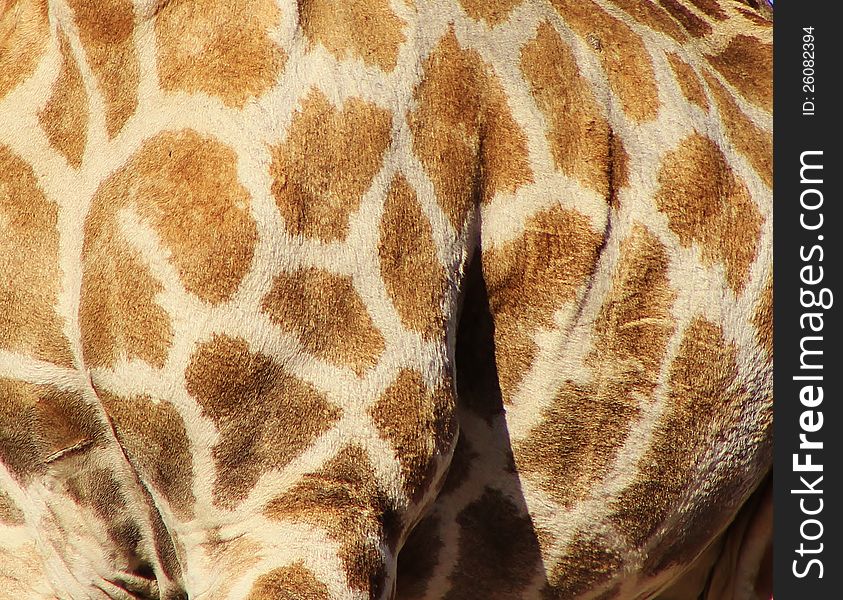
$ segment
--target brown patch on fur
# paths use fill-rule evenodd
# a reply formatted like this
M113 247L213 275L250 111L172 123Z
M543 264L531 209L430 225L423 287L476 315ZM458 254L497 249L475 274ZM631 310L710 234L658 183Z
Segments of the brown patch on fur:
M524 0L460 0L460 3L470 18L477 20L484 20L489 26L494 27L506 21L509 17L513 9L521 4Z
M667 215L670 229L677 234L683 246L688 247L693 243L699 244L704 265L712 265L719 261L724 265L727 282L735 293L740 293L746 285L750 268L756 256L763 220L746 187L733 173L722 152L713 141L698 134L693 134L684 140L678 148L665 156L658 177L660 187L656 195L656 203L659 209Z
M383 589L386 573L378 544L398 534L397 517L384 491L377 484L374 472L365 452L357 446L348 446L316 473L306 474L292 490L270 502L265 509L267 517L280 520L301 520L326 529L329 536L341 545L339 556L345 566L349 586L354 590L367 591L372 598L379 597Z
M419 600L425 598L429 581L438 563L439 554L444 546L440 536L440 519L434 515L428 515L413 529L398 556L397 569L396 597L405 600Z
M495 320L495 343L498 373L504 402L508 402L533 359L536 350L530 334L538 326L552 326L552 313L574 298L577 292L594 270L599 250L603 242L603 236L591 228L590 219L578 212L557 206L536 214L528 220L522 236L501 246L485 250L483 254L483 274L487 286L491 311Z
M508 103L507 96L501 84L489 68L484 68L481 84L485 92L480 124L480 153L482 180L481 201L486 202L490 200L498 193L514 193L520 186L533 182L533 174L529 162L526 136L513 117Z
M701 38L713 32L711 25L697 16L687 7L683 5L677 0L657 0L693 37Z
M272 0L260 0L255 2L214 0L200 3L173 1L162 2L155 21L158 57L158 71L162 87L167 91L203 92L221 99L227 106L241 108L250 100L264 94L275 82L287 59L285 52L269 38L269 31L279 24L280 16L277 5Z
M80 317L86 359L94 366L108 366L121 354L145 360L162 367L172 335L167 315L154 299L163 288L150 274L140 255L129 244L120 224L120 212L124 207L133 209L143 223L154 229L167 249L186 289L207 302L218 303L231 298L250 265L258 233L248 210L249 194L238 182L235 153L215 140L188 130L163 133L147 141L125 166L106 180L96 192L87 222L83 258L84 270Z
M104 430L96 411L84 401L83 397L77 392L64 391L48 385L36 385L14 380L0 379L0 422L4 425L0 429L0 458L16 478L25 482L32 475L39 474L87 451L92 447L104 443Z
M359 209L361 198L370 187L383 162L384 153L389 145L392 120L389 111L357 98L348 99L340 110L335 109L321 92L314 90L302 102L300 111L295 115L286 141L273 148L270 172L273 178L272 191L287 228L291 233L328 241L341 240L347 236L349 217Z
M711 17L719 21L727 20L728 16L722 9L716 0L690 0L690 2L710 17Z
M442 309L447 288L446 273L437 256L431 226L418 201L415 192L400 174L392 182L385 202L384 211L380 226L380 241L378 247L381 274L387 290L405 326L421 333L427 340L441 339L447 331Z
M301 27L311 46L320 43L340 60L350 58L359 58L369 65L375 65L388 73L396 67L400 46L406 39L402 31L404 23L391 9L387 0L306 0L299 3Z
M414 94L419 108L407 116L413 135L413 148L432 180L437 199L455 228L461 228L473 202L479 175L477 166L480 149L479 123L481 104L476 68L479 57L460 48L452 30L441 40L424 65L425 76Z
M350 277L337 275L311 268L288 273L281 273L274 279L272 288L263 301L262 308L274 323L284 330L296 334L306 351L328 362L350 367L359 375L376 364L385 347L383 336L375 327L362 300L355 290Z
M420 373L402 368L395 380L385 391L369 412L382 437L390 443L400 464L403 477L404 490L413 501L419 501L426 490L431 479L437 458L441 459L448 450L456 431L456 420L454 416L454 399L451 390L445 387L435 390L429 390Z
M460 512L456 520L460 530L458 560L450 578L452 585L444 600L454 600L468 598L482 598L492 600L501 600L518 597L530 582L541 564L539 547L529 514L523 513L511 500L498 490L487 487L483 495Z
M665 10L654 3L648 2L642 2L638 0L611 0L614 4L618 6L635 19L646 26L655 30L668 35L679 42L685 42L688 36L683 28L679 26L675 20Z
M277 568L259 577L254 583L246 600L330 600L329 590L326 585L317 579L302 563L298 562L289 566Z
M672 53L667 53L667 57L675 74L680 87L685 98L701 107L703 110L708 111L709 107L707 98L702 83L696 74L693 68L676 54Z
M249 268L257 238L256 227L249 213L250 195L239 182L237 172L237 157L234 151L214 139L189 130L177 133L164 133L148 141L122 172L123 177L111 179L121 198L137 202L139 215L156 230L169 250L185 288L206 302L219 303L231 298Z
M584 183L605 197L609 198L613 181L612 171L617 167L612 160L613 152L625 153L619 139L612 134L608 122L602 117L600 108L581 72L572 51L562 40L550 24L544 21L538 28L536 37L525 45L521 54L521 68L531 86L533 97L546 116L550 125L547 135L556 167L566 174ZM625 165L621 163L617 179L626 181ZM615 149L610 146L611 142L615 143Z
M2 490L0 490L0 524L12 526L22 525L25 524L25 518L23 513L17 505L13 501L9 495Z
M580 532L568 546L568 550L553 569L548 585L542 591L542 597L547 600L558 600L580 596L609 580L624 564L621 556L598 540Z
M98 395L114 425L122 447L145 479L150 480L170 504L177 516L188 521L193 515L193 504L195 500L192 489L193 473L191 446L184 424L177 410L168 402L154 400L146 396L123 398L104 391L98 391Z
M760 14L750 11L751 10L738 9L738 12L746 18L755 24L764 27L769 27L771 23L770 19L766 18Z
M88 63L98 81L98 87L104 97L106 108L106 127L110 137L115 137L135 111L138 103L139 64L133 37L135 22L134 8L130 0L104 0L97 2L82 0L68 0L69 7L73 10L80 40L85 51Z
M32 75L40 58L47 46L50 30L46 0L12 0L0 15L0 100L24 81Z
M102 442L104 431L97 413L78 393L58 390L44 386L36 386L38 400L34 406L33 434L38 440L44 462L51 462L71 453L86 449L86 447L97 442Z
M764 43L753 37L742 35L737 35L729 43L723 51L716 55L708 57L708 61L724 76L726 80L750 101L768 111L772 111L772 44Z
M613 459L625 440L638 414L641 400L650 398L657 384L666 347L675 326L671 311L675 298L667 273L669 262L666 250L658 239L638 224L621 246L620 260L612 279L614 283L595 322L595 346L586 361L592 367L594 383L584 385L565 382L539 424L526 440L516 448L516 460L520 470L536 473L541 479L542 485L556 501L567 507L588 495L592 486L608 473Z
M743 154L767 186L772 188L772 162L773 158L772 135L762 130L751 121L741 110L728 90L712 75L704 70L704 76L721 114L721 119L730 140L738 151Z
M611 355L609 361L617 365L621 361L632 361L617 374L621 385L644 396L650 396L655 388L667 343L676 326L671 310L676 298L668 275L669 257L666 247L642 225L636 225L621 245L619 262L612 278L613 286L605 300L595 324L594 332L597 337L595 352L604 356ZM609 374L605 367L602 374Z
M39 186L32 168L4 146L0 145L0 250L0 307L3 313L0 323L0 348L69 367L74 364L68 341L64 336L62 319L56 314L55 309L61 284L61 275L58 265L59 236L57 231L58 211L57 206L48 200Z
M454 227L460 230L476 198L489 201L497 192L514 193L518 187L533 180L524 133L514 121L502 86L476 51L460 47L452 29L441 40L424 65L425 75L414 95L418 108L407 117L413 136L413 148L432 181L439 201Z
M204 413L213 420L221 436L212 450L218 473L213 492L215 503L227 507L244 498L263 473L272 469L282 469L340 417L340 411L329 403L315 388L290 374L268 356L250 351L245 341L217 335L197 348L185 373L186 389L199 403Z
M753 313L752 322L756 330L760 346L765 349L769 357L773 357L773 277L770 273L765 280L764 286L760 297L756 305L754 315Z
M600 40L602 50L598 53L598 57L605 71L612 90L619 96L624 112L635 121L642 122L654 119L659 109L659 100L651 58L640 36L619 20L611 16L590 0L552 0L553 5L567 23L584 39L593 36Z
M60 35L60 51L62 58L62 67L48 104L38 113L40 122L50 142L68 161L73 166L78 168L81 164L87 137L88 101L79 69L72 56L69 44L63 32Z
M33 431L35 418L34 408L38 400L33 385L16 380L0 379L0 421L3 425L0 429L0 460L10 471L15 478L24 482L32 475L45 470Z
M698 316L689 326L684 335L669 375L670 390L666 410L654 431L651 446L639 463L639 473L636 481L626 488L616 503L612 520L634 545L640 547L655 534L680 503L681 498L694 480L696 466L718 435L746 399L746 391L736 386L737 370L737 352L734 345L726 342L719 327ZM710 505L706 520L692 519L698 529L706 529L696 541L703 544L708 534L716 532L720 521L730 516ZM684 518L682 523L669 539L675 540L689 524ZM660 551L649 562L654 563L664 556L673 562L675 551L670 557ZM693 553L703 548L683 544L684 551ZM696 506L701 511L706 507Z

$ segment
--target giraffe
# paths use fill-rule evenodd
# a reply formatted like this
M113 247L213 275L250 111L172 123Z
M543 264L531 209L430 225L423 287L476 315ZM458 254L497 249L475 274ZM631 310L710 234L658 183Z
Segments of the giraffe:
M763 5L735 0L207 0L3 0L0 7L0 598L315 599L751 598L759 596L769 547L772 329L771 26Z

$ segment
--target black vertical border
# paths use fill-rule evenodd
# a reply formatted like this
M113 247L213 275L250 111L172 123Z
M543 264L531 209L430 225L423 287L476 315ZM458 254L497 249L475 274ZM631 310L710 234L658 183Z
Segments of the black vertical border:
M819 600L843 598L843 532L841 526L843 475L843 396L841 388L843 362L839 351L843 332L839 315L843 298L840 286L843 270L840 250L843 227L839 205L843 203L840 122L843 117L843 42L843 24L839 2L826 0L777 0L774 7L774 345L775 362L774 421L774 599L779 600ZM830 308L804 307L799 297L804 289L819 293L825 286L834 294ZM805 45L806 27L813 27L814 91L806 87L803 71L812 49ZM808 384L823 387L823 402L811 408L802 404L799 393ZM803 336L822 336L822 340L805 340L804 347L823 352L809 357L823 368L810 370L801 368ZM810 187L822 192L822 207L809 211L801 206L801 194ZM801 317L806 313L822 313L822 332L812 332ZM822 472L797 471L794 466L794 454L802 464L810 452L812 464L822 464ZM805 171L806 179L822 178L821 184L800 181L801 157L824 168ZM803 432L809 441L822 442L822 449L800 449L800 436ZM816 279L823 268L823 281L807 286L802 276ZM822 412L822 425L817 432L806 432L799 421L814 429ZM805 195L807 204L816 204L820 197L813 191ZM823 226L809 231L799 220L815 226L822 212ZM803 115L805 101L814 101L813 115ZM800 375L822 376L822 381L794 380ZM809 486L823 493L810 493ZM810 150L821 154L802 155Z

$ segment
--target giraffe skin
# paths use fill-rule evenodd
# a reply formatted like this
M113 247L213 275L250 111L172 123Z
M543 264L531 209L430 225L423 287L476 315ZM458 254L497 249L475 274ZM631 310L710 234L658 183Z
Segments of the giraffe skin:
M615 599L754 598L768 594L772 389L771 25L766 4L733 0L206 0L2 0L0 9L0 598L65 599Z

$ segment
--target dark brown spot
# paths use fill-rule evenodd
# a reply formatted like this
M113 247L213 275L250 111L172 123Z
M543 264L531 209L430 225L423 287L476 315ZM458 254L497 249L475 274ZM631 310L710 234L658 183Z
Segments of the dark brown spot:
M456 431L456 422L454 418L454 400L451 390L444 387L437 390L429 390L420 373L408 370L401 370L396 378L370 410L371 416L382 437L389 441L400 463L406 493L415 501L419 500L429 486L436 459L441 459L448 450Z
M104 429L97 413L78 392L65 391L46 385L36 385L18 381L0 379L0 413L3 425L0 429L0 458L17 478L24 481L31 475L44 472L48 468L54 468L58 473L58 465L69 458L87 452L94 446L104 444Z
M249 213L250 195L239 182L237 171L237 157L234 151L212 138L201 135L190 129L177 133L164 133L150 140L123 170L108 183L114 187L106 193L116 194L126 203L136 202L138 213L163 237L162 241L172 255L185 288L207 302L221 302L230 298L250 266L257 234L255 225Z
M88 101L79 69L72 56L69 44L64 34L60 33L60 53L62 57L62 66L48 103L39 113L39 120L51 144L61 152L71 165L78 168L81 164L87 137Z
M268 356L251 352L243 340L217 336L198 346L185 373L187 391L199 402L204 413L213 420L221 437L212 450L218 473L213 492L215 503L228 507L245 497L264 472L273 469L281 469L296 457L339 418L339 410L330 404L315 388L290 374Z
M122 354L143 359L157 366L163 365L172 334L168 317L154 297L164 289L152 276L138 251L129 244L132 233L121 226L124 207L134 211L142 223L153 228L168 251L186 289L207 302L219 303L231 297L250 265L258 233L249 213L249 194L238 182L235 152L216 141L188 130L177 133L163 133L146 142L125 166L102 184L95 194L92 209L87 220L83 259L84 270L80 316L86 360L93 366L107 366Z
M388 0L306 0L299 3L300 18L302 30L312 45L320 43L340 60L348 58L358 58L370 65L375 65L386 71L392 71L397 63L399 47L406 40L402 30L405 24L390 8Z
M191 447L183 421L174 407L168 402L143 396L126 398L103 391L97 393L114 424L121 444L130 458L137 466L141 474L159 490L179 517L188 520L193 514L193 504L195 500L192 490L193 473Z
M34 407L34 425L32 433L38 438L42 457L45 462L52 462L72 453L86 450L91 445L103 441L104 430L96 410L87 403L79 393L58 390L45 386L35 387L38 399Z
M264 299L262 308L274 323L286 331L297 334L305 350L322 359L332 363L350 367L359 375L374 365L385 348L383 336L375 327L362 300L355 290L350 277L331 274L317 269L305 269L291 273L283 273L276 276L271 290Z
M139 65L133 38L135 22L134 8L130 0L104 0L96 3L83 0L69 0L69 5L73 11L81 42L91 69L98 80L99 88L105 98L106 110L106 125L110 137L114 137L136 110L138 101Z
M218 97L228 106L242 108L249 100L261 96L274 84L286 62L287 55L269 36L270 31L278 25L280 17L277 5L272 0L213 0L200 3L172 1L162 3L155 22L158 57L158 72L162 87L167 91L202 92Z
M708 58L709 62L724 76L726 80L750 101L768 111L772 111L772 44L764 43L756 38L744 35L736 35L719 54Z
M437 256L431 226L418 201L415 193L403 177L398 176L391 185L386 200L380 228L380 239L378 247L381 272L386 288L405 326L420 332L429 340L441 338L445 335L446 325L442 309L447 291L446 273Z
M683 141L678 148L665 156L658 177L659 189L656 195L656 204L667 216L670 229L678 235L682 245L687 247L694 243L700 244L703 264L710 265L720 262L724 265L727 283L738 294L745 288L751 265L756 258L763 219L743 182L737 179L721 150L709 139L695 133Z
M756 25L768 28L771 26L771 19L767 18L761 14L749 10L739 9L738 10L739 13Z
M665 10L655 3L649 2L642 2L638 0L610 0L615 4L620 7L631 16L644 25L662 33L667 34L677 41L682 42L687 41L687 35L685 31Z
M451 600L470 598L482 598L492 600L502 600L518 597L533 578L541 564L539 547L530 517L501 492L487 487L482 496L462 510L457 519L460 530L459 547L457 563L451 575L452 586L444 599Z
M35 415L35 406L38 400L34 386L17 380L0 379L0 439L0 460L15 478L23 482L27 480L30 476L43 470L44 465L34 433Z
M397 517L384 491L377 484L372 467L364 451L356 446L348 446L316 473L305 475L292 490L270 502L265 509L269 518L301 520L325 528L330 536L341 545L340 558L344 563L349 586L353 589L368 592L370 597L379 597L385 582L385 567L379 548L379 544L399 534Z
M625 164L619 160L616 165L612 160L614 152L623 157L625 153L619 139L613 135L606 120L602 117L601 108L591 92L590 84L583 78L572 51L561 39L551 25L546 22L539 26L535 39L527 43L521 52L521 67L532 89L533 97L549 121L548 139L556 166L565 174L582 182L608 199L610 195L610 187L620 187L626 180ZM620 166L620 172L613 179L612 168ZM613 140L615 148L609 146Z
M286 141L272 149L271 174L273 178L272 192L290 233L330 241L344 239L348 232L349 217L358 210L363 194L371 187L374 177L381 168L385 152L390 142L392 118L388 111L368 102L355 98L347 100L340 111L334 108L320 91L312 91L302 102L301 109L295 115Z
M58 213L57 206L48 200L39 186L32 168L20 158L4 146L0 146L0 246L3 250L0 254L0 304L3 308L3 315L0 319L0 348L70 367L74 363L68 341L63 334L63 321L55 311L61 284L61 275L58 265L59 236L57 231Z
M722 9L716 0L691 0L689 1L707 15L719 21L725 20L729 17Z
M553 5L563 18L583 40L592 35L601 41L601 50L598 54L612 90L619 96L624 112L632 119L639 122L652 120L657 114L659 107L658 93L651 58L640 36L634 32L626 25L589 0L552 0Z
M693 37L701 38L711 33L712 29L711 25L699 17L691 10L686 6L682 5L678 0L657 0Z
M696 104L707 111L709 107L707 98L702 83L691 66L674 53L668 53L667 57L676 76L678 82L683 94L687 100Z
M500 82L493 76L476 51L461 49L452 29L441 40L424 65L424 78L414 94L418 107L408 118L413 137L413 148L430 176L440 203L456 229L461 229L475 199L490 200L497 192L512 193L520 186L532 181L525 135L513 118Z

